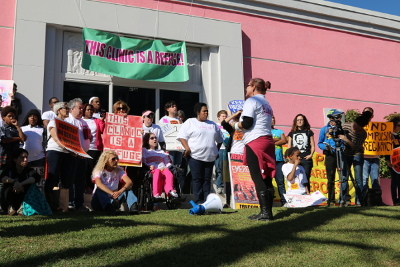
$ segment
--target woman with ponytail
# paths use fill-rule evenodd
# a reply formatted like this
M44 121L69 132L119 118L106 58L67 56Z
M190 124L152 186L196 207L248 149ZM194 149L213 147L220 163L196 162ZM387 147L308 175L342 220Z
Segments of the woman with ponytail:
M250 80L246 88L245 97L246 100L244 104L242 113L239 122L232 122L232 126L236 131L243 130L243 143L245 144L244 153L244 164L249 167L250 174L255 185L261 211L258 215L253 215L248 218L252 220L273 220L272 208L274 196L274 188L272 184L272 177L275 177L275 170L276 166L275 157L275 148L274 141L272 137L271 126L273 111L265 96L266 91L271 88L271 83L259 78L255 78Z

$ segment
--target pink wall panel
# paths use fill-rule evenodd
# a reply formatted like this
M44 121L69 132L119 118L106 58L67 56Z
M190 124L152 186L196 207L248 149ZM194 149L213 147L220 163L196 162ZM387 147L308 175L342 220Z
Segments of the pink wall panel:
M4 67L0 66L0 80L10 80L11 78L12 68L10 67Z
M347 70L400 77L400 69L397 64L400 60L400 44L396 42L333 30L267 18L193 5L191 15L231 21L242 23L243 34L249 40L244 40L243 45L244 56L271 59ZM190 5L175 2L163 1L115 0L106 2L116 2L124 4L162 10L186 14L190 13Z
M13 45L13 34L14 30L12 29L4 28L0 28L0 37L1 35L0 42L0 65L12 65Z
M15 0L2 0L4 1L0 1L0 26L7 27L14 27L15 13Z
M400 79L343 71L313 67L264 60L244 58L244 65L246 83L250 77L260 77L271 81L273 90L278 91L340 98L345 99L356 99L364 101L369 101L396 104L400 103L399 98L390 96L398 95L400 84ZM383 86L385 93L382 93Z

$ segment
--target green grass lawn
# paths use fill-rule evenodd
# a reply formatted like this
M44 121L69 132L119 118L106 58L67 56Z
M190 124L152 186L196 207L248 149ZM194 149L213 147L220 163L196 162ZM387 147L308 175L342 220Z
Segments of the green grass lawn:
M255 222L246 217L258 211L253 209L235 211L228 208L224 214L196 216L188 215L188 210L162 210L148 214L133 216L126 215L114 217L105 216L100 213L78 213L58 214L50 217L38 216L27 217L19 216L0 216L0 266L207 266L360 266L400 266L400 207L356 207L338 208L315 207L294 209L274 208L275 220L271 222Z

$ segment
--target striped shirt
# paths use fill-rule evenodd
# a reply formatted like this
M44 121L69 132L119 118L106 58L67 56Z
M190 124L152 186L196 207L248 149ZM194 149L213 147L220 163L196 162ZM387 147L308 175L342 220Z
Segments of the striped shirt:
M364 154L364 149L363 145L367 136L367 132L363 129L361 133L355 133L355 132L352 126L352 123L348 122L344 123L342 127L344 131L346 136L355 146L353 149L349 144L345 144L344 154L348 156L360 155Z

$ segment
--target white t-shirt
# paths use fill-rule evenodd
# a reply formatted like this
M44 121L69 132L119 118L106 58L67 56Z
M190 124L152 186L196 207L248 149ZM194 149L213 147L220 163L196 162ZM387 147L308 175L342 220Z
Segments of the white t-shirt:
M56 114L51 110L49 111L47 111L42 114L42 120L49 120L49 121L53 120L56 116Z
M159 149L155 150L143 148L142 151L142 157L143 163L147 165L147 166L151 166L151 165L158 169L163 169L170 166L171 164L171 160L169 156L165 151Z
M93 113L93 118L97 118L99 119L102 117L100 115L102 114L99 112L95 113Z
M245 144L244 144L242 139L243 137L243 132L241 131L236 131L235 129L233 136L230 138L233 138L232 144L230 152L232 154L238 154L242 155L244 152L244 148Z
M145 124L143 124L144 135L146 133L154 133L157 138L157 141L160 142L165 142L164 136L160 127L160 126L153 124L149 127L145 126Z
M37 127L39 126L32 127L29 125L21 127L21 129L26 136L27 138L24 144L23 148L27 150L29 153L28 158L28 162L30 162L41 159L45 157L44 153L43 144L42 145L43 139L43 127Z
M90 139L84 139L84 129L88 129L90 132L90 129L87 123L82 119L75 119L70 113L68 118L65 119L64 121L65 121L77 127L78 127L79 131L80 142L83 150L86 152L89 150L90 144Z
M287 187L286 193L289 194L301 195L306 193L306 187L303 185L308 182L308 180L306 176L305 171L303 167L299 165L296 168L294 180L290 181L286 178L293 169L294 164L290 163L287 163L282 166L282 171L284 175L286 181Z
M268 102L262 94L259 94L254 96L247 99L244 104L242 113L240 121L243 121L243 116L251 117L254 119L253 124L248 130L243 130L244 134L243 139L244 145L262 136L266 136L267 135L272 136L271 129L271 124L273 112L272 108Z
M56 128L55 119L52 119L47 126L48 138L47 151L56 151L65 153L69 153L66 149L62 149L54 140L54 138L52 138L50 132L50 128L55 128L56 131Z
M160 123L167 123L176 124L180 124L180 121L178 117L172 118L168 116L165 116L161 118L159 122Z
M206 162L210 162L214 161L218 153L218 151L216 143L223 143L223 135L217 124L211 121L207 120L204 122L199 121L197 118L190 118L183 124L177 136L177 140L181 139L186 139L189 147L191 151L191 157L197 160Z
M95 150L97 151L98 149L96 145L96 142L97 126L95 122L94 118L90 118L92 119L82 119L86 122L90 129L92 136L93 139L92 140L90 143L89 151L90 150Z
M113 191L118 189L118 187L119 183L124 180L122 178L126 175L125 171L121 168L118 167L117 169L111 172L108 171L104 169L102 172L94 174L92 178L93 184L97 178L100 178L102 183L108 188ZM93 195L97 189L97 185L96 184L95 187L93 191Z

